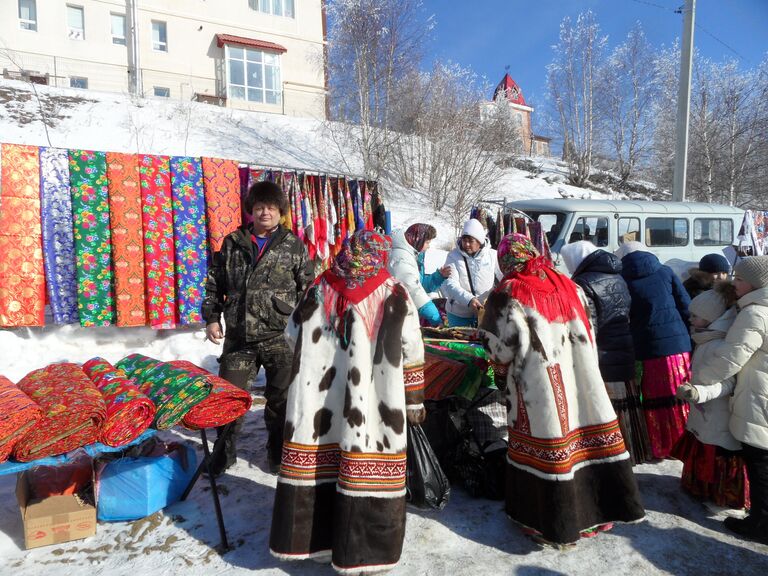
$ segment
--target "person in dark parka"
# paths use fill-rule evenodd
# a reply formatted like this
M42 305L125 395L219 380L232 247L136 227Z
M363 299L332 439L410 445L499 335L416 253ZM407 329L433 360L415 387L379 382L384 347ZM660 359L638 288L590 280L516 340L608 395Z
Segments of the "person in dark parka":
M622 267L621 261L614 255L598 248L588 241L581 241L563 246L560 253L572 275L572 280L583 289L588 301L596 338L600 371L618 418L621 430L635 465L652 459L646 426L640 403L640 391L635 379L635 355L629 320L631 299L628 287L621 275Z
M643 396L643 408L654 458L667 458L679 437L684 433L688 407L675 398L676 388L690 379L690 359L691 343L688 331L688 309L690 299L678 277L641 243L632 241L623 243L616 255L622 258L622 275L627 284L631 296L630 325L637 360L642 364L641 388Z
M712 289L716 283L727 280L731 270L730 262L721 254L714 253L706 255L700 259L698 267L689 269L689 277L682 283L691 299L706 291Z

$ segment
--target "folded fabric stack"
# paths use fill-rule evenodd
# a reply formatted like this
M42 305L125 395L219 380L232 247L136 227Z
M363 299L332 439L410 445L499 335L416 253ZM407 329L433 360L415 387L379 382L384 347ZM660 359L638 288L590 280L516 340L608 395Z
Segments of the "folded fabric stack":
M153 422L156 411L155 405L146 395L141 392L134 381L127 378L124 373L118 370L103 358L93 358L84 364L82 368L86 374L95 384L103 396L106 403L107 413L106 421L101 429L99 440L103 444L114 447L122 446L131 442L142 434Z
M454 389L454 393L472 401L481 386L493 387L493 372L487 359L487 354L480 344L465 342L454 342L448 340L425 344L425 352L445 359L453 360L462 363L467 368L462 380Z
M193 430L223 426L244 415L251 407L252 399L249 393L235 386L223 378L216 376L188 361L174 361L169 363L175 367L200 376L206 379L211 385L211 391L209 396L190 410L183 418L182 425L187 428Z
M7 460L15 445L35 424L42 416L40 407L26 395L14 384L4 376L0 376L0 413L2 417L0 421L0 463Z
M467 372L467 365L459 361L448 358L444 358L426 351L425 356L424 379L425 377L425 399L432 400L438 400L446 397L452 395L463 382Z
M15 459L23 462L63 453L97 441L100 429L106 418L106 407L103 397L92 381L88 378L79 365L71 363L59 363L31 372L18 383L18 388L39 405L42 411L42 417L14 447L13 454Z
M200 403L210 394L211 384L206 378L198 374L192 374L187 371L149 357L139 354L131 354L117 363L116 368L123 370L127 376L136 380L141 392L149 397L154 403L157 409L154 422L154 427L160 430L167 429L178 423L192 407Z

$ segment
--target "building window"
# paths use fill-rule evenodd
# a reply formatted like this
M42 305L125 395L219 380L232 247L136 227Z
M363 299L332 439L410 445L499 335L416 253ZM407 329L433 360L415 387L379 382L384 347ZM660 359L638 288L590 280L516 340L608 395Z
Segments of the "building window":
M227 94L229 98L254 102L272 104L281 104L280 64L279 55L274 53L227 45L226 52L228 79L228 89Z
M35 0L18 0L18 12L20 27L22 29L33 31L37 31L36 2Z
M166 22L152 20L152 30L153 50L157 51L168 52L167 37L167 31Z
M153 88L154 96L157 97L169 98L170 96L170 89L166 87L162 87L154 86Z
M250 8L263 13L293 18L295 14L294 9L294 0L248 0Z
M111 29L112 43L118 45L126 45L125 28L125 14L110 13L111 23Z
M694 220L694 228L693 237L695 246L727 246L731 244L733 240L733 221L729 219L709 218L698 218Z
M80 6L67 5L67 14L68 38L72 40L85 40L84 27L84 9Z
M70 77L70 88L88 89L88 79L84 77Z

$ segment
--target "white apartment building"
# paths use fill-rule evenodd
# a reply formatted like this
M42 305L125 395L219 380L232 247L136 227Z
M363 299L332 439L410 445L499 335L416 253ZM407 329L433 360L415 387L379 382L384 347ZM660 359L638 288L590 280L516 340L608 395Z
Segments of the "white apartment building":
M326 118L326 75L324 66L325 26L324 0L0 0L0 70L5 78L19 78L56 86L138 94L142 96L202 101L234 108L316 118Z

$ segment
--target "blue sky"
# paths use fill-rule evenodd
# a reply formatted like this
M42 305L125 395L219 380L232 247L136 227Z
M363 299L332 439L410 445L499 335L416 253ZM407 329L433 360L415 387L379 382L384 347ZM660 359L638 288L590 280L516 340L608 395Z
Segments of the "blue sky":
M684 4L684 0L478 0L424 0L424 13L434 15L437 23L426 59L451 60L471 69L495 85L503 76L506 64L510 66L510 75L518 82L526 99L539 106L545 103L546 75L545 68L552 58L552 45L557 43L560 23L566 15L575 21L579 13L590 9L595 13L603 34L608 36L609 49L622 42L635 22L640 21L649 40L654 46L669 45L682 35L682 16L672 11ZM741 66L746 69L755 68L768 52L768 0L697 0L694 45L704 56L719 61L739 55Z

